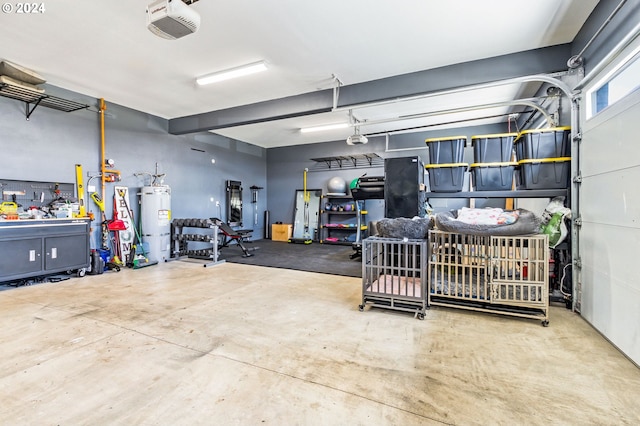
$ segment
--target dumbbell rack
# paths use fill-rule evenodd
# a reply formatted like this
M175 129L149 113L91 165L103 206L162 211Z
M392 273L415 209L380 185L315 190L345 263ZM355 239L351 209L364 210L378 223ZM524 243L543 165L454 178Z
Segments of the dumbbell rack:
M211 266L226 262L219 259L219 228L214 222L209 219L203 219L190 218L186 219L174 219L171 224L171 241L172 247L170 255L172 259L177 260L184 257L210 261L203 266ZM189 245L195 245L200 248L193 248ZM187 228L189 233L185 232Z

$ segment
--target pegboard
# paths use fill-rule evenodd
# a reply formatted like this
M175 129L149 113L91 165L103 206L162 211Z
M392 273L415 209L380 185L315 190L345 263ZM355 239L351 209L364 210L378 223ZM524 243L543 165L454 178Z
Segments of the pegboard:
M2 201L15 202L26 211L31 206L42 207L47 206L54 201L65 201L76 202L75 193L75 183L69 183L49 182L27 181L0 179L0 189L2 196Z

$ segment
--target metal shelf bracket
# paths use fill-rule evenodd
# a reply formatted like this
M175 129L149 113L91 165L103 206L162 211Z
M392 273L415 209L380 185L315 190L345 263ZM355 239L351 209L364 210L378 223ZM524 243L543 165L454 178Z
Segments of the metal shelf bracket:
M88 108L89 105L49 95L6 83L0 83L0 96L24 102L25 104L25 112L26 120L28 120L38 106L42 105L48 108L54 109L65 112L71 112Z

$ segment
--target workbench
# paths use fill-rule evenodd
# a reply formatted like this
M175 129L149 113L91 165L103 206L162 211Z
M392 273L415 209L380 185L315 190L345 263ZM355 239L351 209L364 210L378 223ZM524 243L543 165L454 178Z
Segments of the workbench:
M64 218L62 219L50 219L0 220L0 282L16 280L63 272L75 273L79 276L83 276L89 267L90 261L90 220L83 218Z

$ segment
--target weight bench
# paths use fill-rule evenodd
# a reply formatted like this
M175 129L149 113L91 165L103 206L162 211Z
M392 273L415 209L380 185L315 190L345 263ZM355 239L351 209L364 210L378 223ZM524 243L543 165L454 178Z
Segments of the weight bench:
M240 247L244 254L243 257L249 257L254 255L249 252L258 249L258 247L247 248L243 243L247 241L245 239L250 237L250 232L244 231L236 231L230 226L228 224L217 218L211 218L211 220L214 224L218 226L220 233L222 233L224 237L219 247L226 247L230 245L228 244L234 243Z

